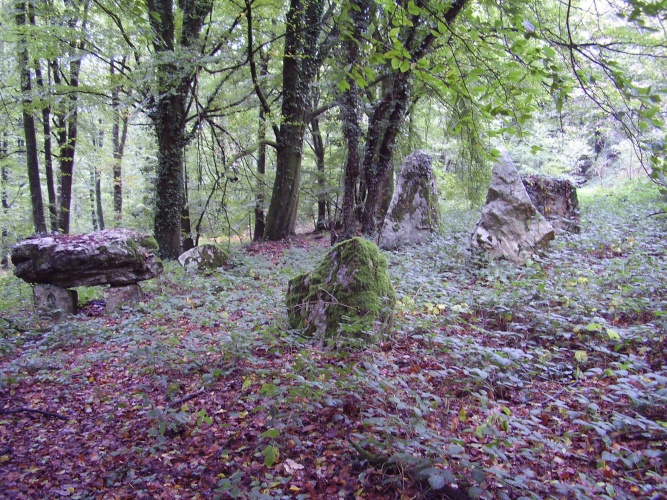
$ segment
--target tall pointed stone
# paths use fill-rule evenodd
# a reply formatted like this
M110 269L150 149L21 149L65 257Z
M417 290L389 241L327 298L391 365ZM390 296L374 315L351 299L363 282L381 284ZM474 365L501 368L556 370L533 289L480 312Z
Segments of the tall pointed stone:
M406 245L419 244L438 229L439 223L438 193L430 156L422 151L416 151L405 158L401 168L393 195L380 235L379 246L384 249L393 250Z
M494 259L503 258L516 262L522 262L536 251L545 249L554 237L554 231L550 223L538 213L526 191L520 176L508 154L504 153L502 158L494 167L490 186L481 216L471 236L471 249L475 252L481 252Z

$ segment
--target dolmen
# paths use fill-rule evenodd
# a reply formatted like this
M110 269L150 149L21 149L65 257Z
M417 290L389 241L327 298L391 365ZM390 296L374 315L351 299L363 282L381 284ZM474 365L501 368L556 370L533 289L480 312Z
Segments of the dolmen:
M13 246L11 257L15 276L34 285L34 305L39 313L53 315L76 312L78 295L72 288L83 286L109 286L104 291L107 312L126 304L132 304L142 299L143 295L139 282L153 278L161 274L163 267L156 254L158 247L155 239L151 236L125 229L113 229L91 233L76 235L48 235L31 237Z
M493 259L506 259L513 262L522 263L537 252L545 250L555 235L553 227L545 217L540 214L532 202L517 170L507 153L503 153L502 159L495 164L485 206L483 208L481 216L471 236L471 249L474 254L481 254Z

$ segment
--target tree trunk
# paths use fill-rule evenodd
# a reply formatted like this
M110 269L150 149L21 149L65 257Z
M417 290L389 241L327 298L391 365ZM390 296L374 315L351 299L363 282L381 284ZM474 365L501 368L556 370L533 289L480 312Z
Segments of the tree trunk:
M360 174L360 161L359 148L361 132L359 121L359 89L355 79L349 75L347 81L348 89L343 92L341 114L343 134L347 148L347 154L344 178L344 188L342 212L342 227L341 234L336 236L337 241L352 238L356 232L355 204L357 197L357 185ZM343 43L343 49L346 55L348 67L353 68L359 64L360 50L359 42L368 29L370 2L366 0L353 0L350 14L353 24Z
M56 194L56 188L53 167L52 140L51 133L51 109L50 104L44 104L42 108L42 121L45 169L51 232L57 232L58 228L58 204ZM37 86L41 89L42 93L46 96L47 92L42 72L40 60L35 60L35 76ZM36 26L36 22L34 12L34 6L31 2L28 6L28 15L31 26Z
M102 199L101 178L100 161L102 152L104 137L104 133L101 127L103 121L99 119L100 129L97 134L97 141L95 145L98 150L98 153L96 157L97 160L95 164L94 170L95 184L94 182L95 194L95 208L96 216L100 231L105 229Z
M258 177L257 182L255 206L254 212L255 218L255 223L253 237L254 242L262 239L265 231L265 213L264 208L265 198L264 194L265 186L266 160L266 123L264 110L260 106L259 115L259 120L258 137L259 145L257 161L257 171ZM266 66L262 66L263 71Z
M31 112L32 100L31 94L32 88L30 70L30 60L26 38L23 33L19 40L20 85L22 96L22 113L26 152L26 159L31 200L33 220L35 232L39 234L48 232L45 219L39 171L38 152L34 117ZM26 25L26 3L16 3L16 25L20 28Z
M155 185L156 197L156 208L154 222L155 237L160 249L160 257L167 259L177 259L181 252L181 218L184 205L184 192L183 171L185 136L185 97L182 92L163 96L156 104L156 109L153 117L158 143L158 159L157 176ZM160 80L167 80L178 70L172 65L166 64L160 70Z
M99 231L97 212L96 213L95 190L96 183L95 166L90 164L90 172L89 194L91 217L93 231Z
M294 234L299 197L303 141L305 130L305 120L307 108L310 101L310 87L317 69L316 52L317 40L321 29L320 25L323 9L323 0L291 0L287 16L283 68L283 97L281 113L282 120L277 140L277 163L276 176L266 220L265 239L272 240L279 240Z
M319 121L316 117L311 120L311 132L313 143L313 149L316 157L318 193L317 198L318 212L315 230L321 231L327 229L327 222L328 204L326 192L325 163L325 150L324 143L319 126Z
M195 73L194 66L186 68L179 66L173 62L162 62L157 69L157 95L152 96L151 100L153 105L149 113L155 128L158 145L158 158L157 177L155 185L156 201L154 224L155 237L158 244L160 257L167 259L177 259L181 252L181 234L182 214L184 207L184 149L186 145L187 96L193 92L195 87L193 81ZM177 47L194 48L198 41L201 29L212 8L212 0L204 0L179 2L182 12L182 25L177 35L174 0L147 0L148 14L154 37L152 43L155 52L163 60L172 61Z
M0 179L2 184L0 196L3 215L6 218L9 212L9 201L7 184L9 179L7 162L5 161L8 155L9 144L8 137L8 132L4 132L2 141L0 144L0 161L2 162L2 166L0 170ZM4 269L8 269L9 265L8 252L9 254L8 241L9 232L6 225L3 225L2 232L2 244L1 248L2 256L0 260L0 266Z
M377 229L377 217L378 209L384 187L391 165L396 137L401 126L409 103L409 72L396 72L394 76L391 91L385 95L377 107L369 125L364 161L364 175L367 192L361 220L362 232L368 236L373 236Z
M114 116L112 129L113 167L113 196L114 220L117 226L122 222L123 201L122 176L122 160L127 137L128 119L127 115L120 110L120 85L114 85L112 92L112 107L114 112ZM112 78L114 74L114 61L112 60L110 68ZM124 56L120 65L124 66L126 59Z

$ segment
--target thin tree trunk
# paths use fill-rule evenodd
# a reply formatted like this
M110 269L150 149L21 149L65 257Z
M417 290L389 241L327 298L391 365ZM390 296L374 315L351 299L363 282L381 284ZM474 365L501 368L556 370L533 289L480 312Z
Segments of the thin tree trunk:
M258 241L263 238L265 230L265 212L264 208L265 198L264 194L265 186L266 160L267 152L266 141L266 122L264 109L260 107L259 113L258 136L259 146L257 160L257 170L258 178L257 182L255 207L254 211L255 219L255 223L253 237L253 241ZM263 71L265 66L261 66Z
M26 159L31 200L33 220L35 232L39 234L48 232L45 219L39 171L38 152L34 117L31 112L32 100L31 94L32 88L30 70L30 59L25 35L21 35L19 42L20 84L22 96L22 113L26 152ZM16 25L20 28L26 25L27 12L25 3L16 3Z
M101 172L99 159L101 159L104 139L104 133L102 129L102 119L99 120L100 128L97 135L97 141L96 146L98 150L97 158L98 160L95 165L94 171L95 179L94 188L95 186L95 206L96 216L100 230L105 230L105 223L104 219L102 198L101 179Z
M0 177L2 185L0 196L3 215L6 221L9 210L8 183L9 178L7 162L5 160L8 155L9 145L8 137L9 133L5 131L3 134L3 138L0 144L0 161L2 161L2 166L0 170ZM8 269L9 267L8 250L8 238L9 232L5 223L2 228L2 245L1 249L2 253L0 264L3 269Z
M44 156L48 201L48 206L51 232L57 232L58 228L58 206L53 168L52 140L51 133L51 108L49 103L42 106L42 120L43 134ZM42 73L41 64L39 60L35 60L35 80L37 85L45 96L47 91ZM29 21L32 26L36 26L33 3L28 3L28 13ZM47 102L49 100L43 99Z
M98 220L96 211L95 192L96 178L95 171L95 167L91 164L89 174L90 174L89 193L91 216L93 231L99 231Z
M318 215L315 229L319 231L327 229L327 201L326 190L325 167L325 149L324 144L319 126L319 121L316 117L311 120L311 132L313 143L313 147L316 158L318 194Z
M126 143L128 124L128 116L120 110L120 85L114 85L112 92L112 104L114 115L112 130L113 166L113 196L114 218L116 225L120 225L122 221L123 203L122 168L122 160ZM110 68L112 78L114 74L114 61L112 60ZM121 61L121 65L124 66L126 61L125 56Z

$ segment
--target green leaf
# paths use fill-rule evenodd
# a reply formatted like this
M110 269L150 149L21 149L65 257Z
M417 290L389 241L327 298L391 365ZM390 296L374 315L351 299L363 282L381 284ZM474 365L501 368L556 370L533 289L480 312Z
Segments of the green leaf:
M264 455L264 462L265 466L270 467L279 459L280 453L277 447L271 445L267 445L261 453Z
M587 363L588 359L587 353L585 351L579 350L575 352L575 360L579 362L580 363Z
M609 328L605 331L607 331L607 334L610 340L615 340L619 341L622 339L621 338L619 334L616 330L610 329Z

